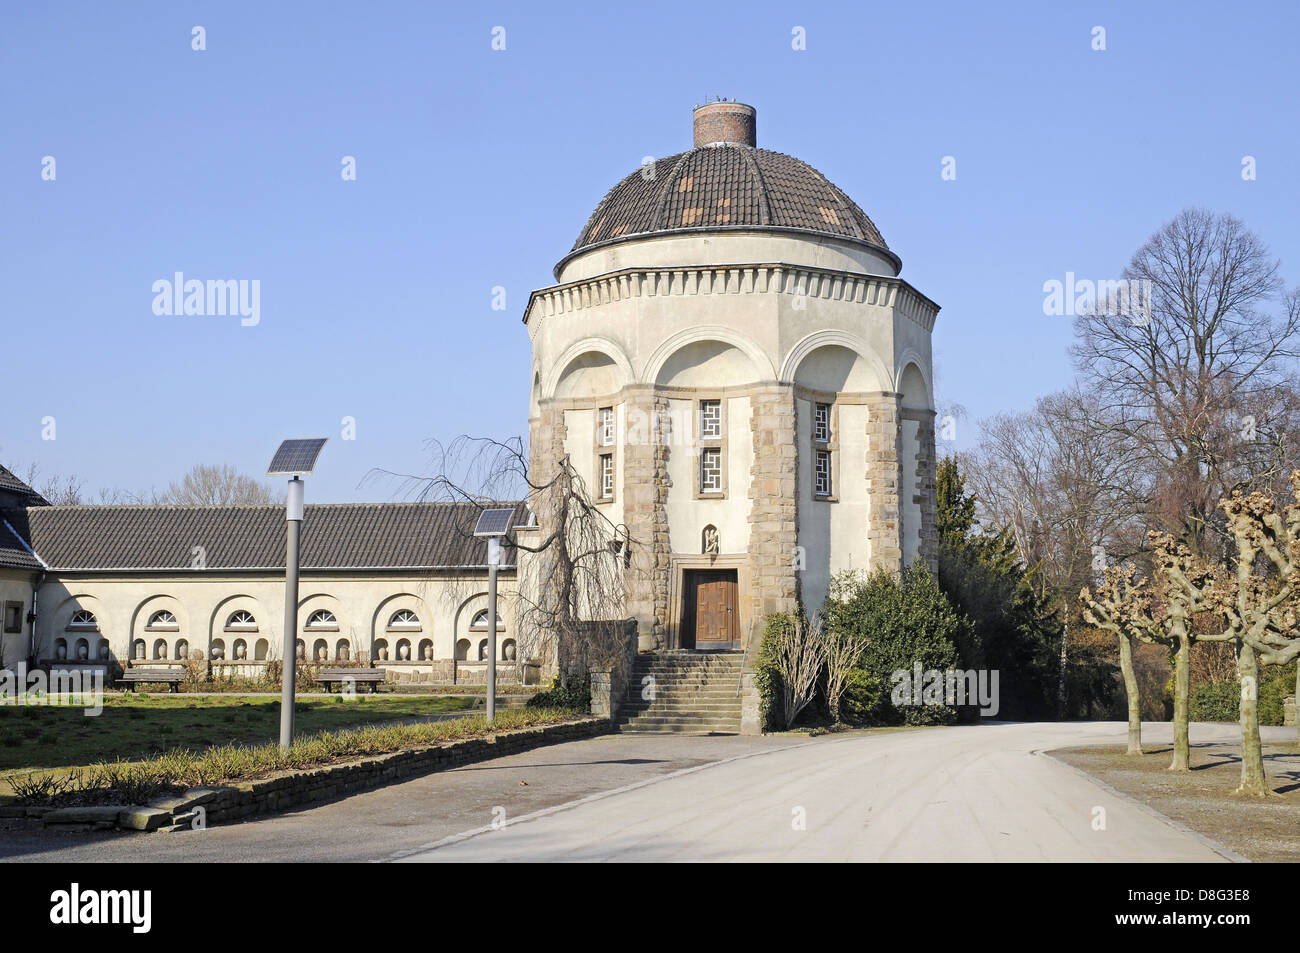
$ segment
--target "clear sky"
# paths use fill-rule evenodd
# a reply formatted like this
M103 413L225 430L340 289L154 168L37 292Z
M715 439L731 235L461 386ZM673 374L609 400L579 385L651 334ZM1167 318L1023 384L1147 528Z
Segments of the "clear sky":
M1043 282L1071 273L1095 279L1116 277L1137 246L1184 205L1239 215L1279 256L1288 285L1300 284L1300 61L1293 52L1300 21L1297 3L1130 2L733 4L658 2L651 4L312 2L5 3L0 14L0 270L5 358L0 463L80 476L89 488L161 489L197 462L230 463L259 476L282 436L331 436L307 493L312 501L390 500L394 485L360 483L370 467L417 473L427 467L426 439L525 432L530 345L520 318L530 290L544 285L604 192L643 159L690 148L692 106L719 94L757 107L759 145L807 160L860 203L904 262L903 276L943 307L934 334L938 396L970 411L956 445L967 445L979 417L1022 408L1069 381L1070 318L1043 316ZM155 315L153 282L173 277L260 281L259 323L244 327L239 317ZM356 157L356 181L341 178L343 156ZM1255 156L1257 179L1242 180L1242 157ZM956 180L940 177L944 156L955 158ZM492 310L495 286L506 288L506 310ZM341 439L343 417L355 418L355 440ZM192 50L194 26L204 27L206 50ZM505 51L492 50L495 26L505 27ZM1092 50L1095 26L1105 27L1105 51ZM807 49L791 49L794 28L803 27Z

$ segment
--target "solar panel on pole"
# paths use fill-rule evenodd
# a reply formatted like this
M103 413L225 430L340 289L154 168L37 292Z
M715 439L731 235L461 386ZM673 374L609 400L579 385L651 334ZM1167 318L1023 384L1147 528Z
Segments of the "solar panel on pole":
M515 508L494 508L483 510L480 514L473 535L477 537L483 537L502 536L508 533L514 516Z
M276 452L267 471L267 475L281 475L310 474L313 470L318 457L328 438L310 438L308 439L289 439L282 442Z

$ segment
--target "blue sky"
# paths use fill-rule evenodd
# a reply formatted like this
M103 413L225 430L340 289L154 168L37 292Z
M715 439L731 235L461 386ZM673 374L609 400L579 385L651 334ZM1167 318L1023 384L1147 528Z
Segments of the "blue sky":
M939 397L969 410L956 445L968 445L980 417L1025 407L1069 381L1069 318L1042 315L1045 280L1116 277L1136 247L1184 205L1239 215L1281 257L1287 285L1300 283L1297 5L1262 3L1239 9L1208 3L801 4L754 2L712 6L664 1L651 5L187 2L7 4L0 16L0 219L6 365L0 463L81 477L88 488L161 489L197 462L228 462L259 476L281 436L330 436L309 500L390 500L397 486L360 483L370 468L423 472L428 438L520 434L526 429L529 345L520 314L608 188L642 161L690 147L691 106L717 94L757 107L759 145L808 160L860 203L904 262L903 276L943 306L934 335ZM188 277L260 280L260 319L154 315L152 283L179 271ZM356 157L356 181L340 178L342 156ZM1254 155L1258 179L1243 182L1240 163ZM942 157L956 157L956 180L940 178ZM190 49L193 26L205 27L206 51ZM1093 26L1106 28L1106 51L1091 50ZM506 288L506 311L491 310L494 286ZM492 50L492 27L505 26L506 50ZM356 440L340 439L343 417L355 418ZM55 181L41 179L43 157L55 157ZM805 28L806 50L791 49L793 27ZM55 418L55 440L41 439L45 417Z

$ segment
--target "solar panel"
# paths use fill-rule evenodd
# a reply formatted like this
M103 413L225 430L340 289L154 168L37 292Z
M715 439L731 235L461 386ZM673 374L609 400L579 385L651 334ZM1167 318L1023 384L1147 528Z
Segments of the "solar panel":
M509 530L514 514L514 508L498 508L481 511L473 535L477 537L489 537L505 535Z
M276 452L267 471L267 475L283 475L308 474L313 471L316 461L327 438L310 438L308 439L290 439L282 442Z

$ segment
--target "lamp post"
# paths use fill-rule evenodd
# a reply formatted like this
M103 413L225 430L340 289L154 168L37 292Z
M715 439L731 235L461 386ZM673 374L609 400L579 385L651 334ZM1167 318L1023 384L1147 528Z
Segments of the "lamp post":
M508 534L514 515L514 508L485 509L480 513L473 536L487 538L487 558L489 575L488 606L489 651L486 694L486 721L490 725L494 722L495 712L497 644L498 593L497 578L501 555L500 539Z
M301 527L304 516L304 483L300 477L312 472L326 438L285 440L281 443L269 466L267 475L289 475L286 503L286 572L280 731L280 749L286 752L293 744L297 654L296 647L297 611L299 580L299 550Z

